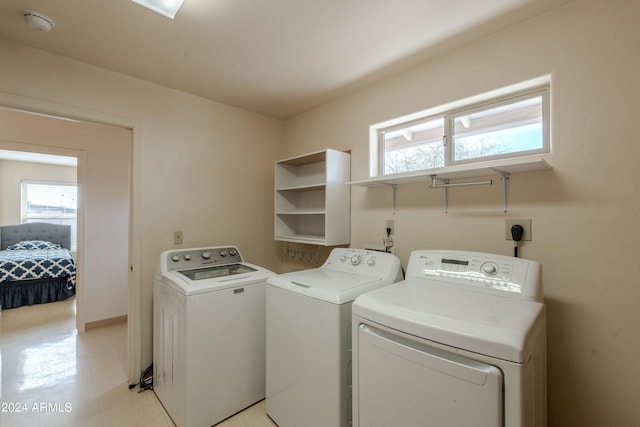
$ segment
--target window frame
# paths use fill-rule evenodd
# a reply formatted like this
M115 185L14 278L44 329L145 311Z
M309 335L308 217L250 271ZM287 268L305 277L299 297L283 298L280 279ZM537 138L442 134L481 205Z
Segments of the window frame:
M516 159L528 156L551 153L551 148L550 80L541 81L535 80L536 84L523 87L519 85L497 91L489 95L471 98L387 121L370 127L371 142L377 146L370 159L370 177L389 178L398 175L412 173L427 172L435 169L416 169L408 171L389 173L385 174L385 133L405 128L417 123L444 118L444 133L443 137L444 153L444 166L440 170L453 166L460 165L480 164L488 161L506 159ZM496 108L541 96L542 142L542 147L535 149L460 160L453 160L454 152L454 135L455 119L458 117Z

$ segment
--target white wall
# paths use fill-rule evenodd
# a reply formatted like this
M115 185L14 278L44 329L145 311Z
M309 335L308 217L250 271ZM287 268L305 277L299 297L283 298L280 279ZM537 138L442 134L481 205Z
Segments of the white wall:
M395 218L395 245L405 267L411 250L423 248L447 248L512 254L513 244L504 240L505 218L532 218L533 240L522 245L521 256L542 262L548 319L549 426L628 426L640 424L640 308L640 281L635 270L640 254L637 229L640 216L640 146L637 123L640 112L640 1L579 0L552 12L464 46L288 121L284 157L323 148L332 140L331 148L352 150L352 180L367 178L369 153L368 126L395 117L447 103L546 74L552 74L553 153L548 158L552 171L514 174L509 183L509 213L503 215L500 186L451 189L449 214L444 214L442 190L427 189L428 183L399 185L396 216L392 217L390 188L352 188L352 245L381 241L386 219Z
M140 318L141 347L140 364L144 369L152 360L152 300L153 276L161 251L175 247L172 242L173 230L183 230L185 248L206 245L238 245L247 261L275 270L279 264L273 234L273 163L280 155L284 125L281 121L179 92L6 41L0 41L0 103L32 104L49 111L62 111L77 117L94 117L116 124L125 123L133 127L133 187L132 282L134 296L139 299L131 314ZM105 158L101 166L108 167L109 159Z

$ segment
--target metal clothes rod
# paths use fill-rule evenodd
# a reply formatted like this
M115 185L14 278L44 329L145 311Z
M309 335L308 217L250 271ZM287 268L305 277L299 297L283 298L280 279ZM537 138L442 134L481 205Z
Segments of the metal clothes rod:
M449 213L448 212L448 208L449 202L448 191L450 187L476 186L479 185L492 185L493 180L468 182L450 183L448 179L443 179L443 182L439 183L438 181L437 175L430 175L432 182L428 187L436 189L439 188L443 188L444 192L445 214ZM506 213L506 184L503 184L504 192L504 208ZM502 181L506 182L506 179Z
M458 187L463 186L486 185L492 185L493 180L481 181L470 182L450 183L447 182L443 183L437 183L437 175L430 175L432 179L432 183L428 186L431 188L439 188Z

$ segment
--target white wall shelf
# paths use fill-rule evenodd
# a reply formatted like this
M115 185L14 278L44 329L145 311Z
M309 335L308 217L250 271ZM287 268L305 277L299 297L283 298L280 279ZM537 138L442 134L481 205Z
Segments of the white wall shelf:
M275 212L275 240L330 246L348 244L350 240L350 186L346 184L350 177L350 153L327 149L321 151L277 161L275 165L275 198L274 202Z
M472 178L493 175L503 173L509 174L514 173L546 170L551 168L542 156L526 156L526 157L496 160L478 163L463 164L415 172L411 172L380 176L371 177L366 179L347 182L351 185L371 187L384 185L403 184L422 182L431 182L433 174L440 179L451 179Z
M469 179L494 175L500 175L502 181L503 201L503 210L507 213L507 184L511 174L547 170L552 168L542 156L524 156L526 157L504 159L475 163L463 164L415 172L411 172L372 177L367 179L347 182L351 185L369 187L388 186L392 187L393 209L395 211L397 185L402 184L429 182L429 188L443 188L445 196L445 214L448 210L448 191L450 187L473 185L492 184L492 180L480 182L475 181L450 183L450 179Z

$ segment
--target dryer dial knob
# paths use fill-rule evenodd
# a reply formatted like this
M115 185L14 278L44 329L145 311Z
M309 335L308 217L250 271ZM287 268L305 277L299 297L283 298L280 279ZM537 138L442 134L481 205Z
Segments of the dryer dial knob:
M354 266L356 266L360 264L361 260L361 256L359 255L355 255L351 257L351 264Z
M180 260L180 256L178 255L173 255L171 258L172 261L174 262L178 262Z
M235 249L231 249L229 252L229 253L231 256L235 256L237 255L237 251Z
M482 272L488 275L496 275L498 271L498 267L495 263L491 262L487 262L487 263L482 264L481 268Z
M185 254L184 257L185 260L187 261L191 260L192 257L191 254Z
M220 252L220 256L225 257L226 257L227 253L227 252L228 251L224 250Z
M211 253L210 251L206 251L201 254L201 257L204 259L210 259L212 254Z

